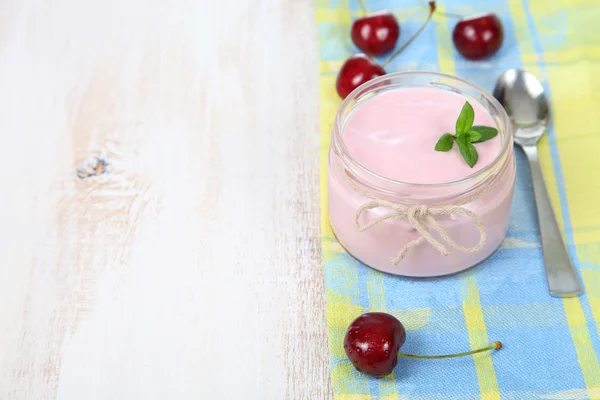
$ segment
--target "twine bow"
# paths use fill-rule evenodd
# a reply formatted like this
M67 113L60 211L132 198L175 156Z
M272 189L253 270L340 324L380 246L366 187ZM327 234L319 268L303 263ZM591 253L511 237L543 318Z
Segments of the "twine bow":
M490 189L492 185L456 203L437 207L429 207L425 205L408 206L379 198L357 186L340 166L344 178L354 191L371 199L357 209L354 220L357 230L363 232L388 219L397 219L404 220L414 227L421 236L405 245L396 257L392 258L392 264L397 265L404 258L408 251L426 241L439 251L442 255L446 256L450 254L446 246L439 241L430 233L429 228L435 230L446 244L457 250L468 253L473 253L481 250L486 241L486 232L478 215L462 206L484 196ZM437 222L435 216L452 214L464 215L470 217L480 233L480 241L473 247L465 247L455 242ZM359 221L361 216L364 212L379 207L389 208L389 212L363 225Z

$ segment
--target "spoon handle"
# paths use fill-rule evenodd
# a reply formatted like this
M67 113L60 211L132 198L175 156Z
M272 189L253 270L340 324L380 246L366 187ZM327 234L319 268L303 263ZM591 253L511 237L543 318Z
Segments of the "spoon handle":
M582 295L583 291L576 271L572 263L559 229L558 224L551 205L539 161L537 146L522 146L530 164L542 244L543 253L549 290L551 295L557 297L569 297Z

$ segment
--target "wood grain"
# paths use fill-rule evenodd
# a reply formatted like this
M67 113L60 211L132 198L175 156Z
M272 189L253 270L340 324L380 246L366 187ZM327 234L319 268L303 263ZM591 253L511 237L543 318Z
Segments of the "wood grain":
M324 311L324 289L320 256L318 182L318 96L317 43L312 2L305 0L259 1L135 0L0 0L0 239L0 399L322 399L331 397Z

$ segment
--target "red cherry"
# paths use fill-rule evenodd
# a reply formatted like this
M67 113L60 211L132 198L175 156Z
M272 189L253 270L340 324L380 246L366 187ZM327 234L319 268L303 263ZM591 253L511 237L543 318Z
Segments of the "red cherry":
M467 18L460 21L455 27L453 33L453 42L458 51L466 58L472 60L479 60L494 54L501 47L503 40L503 29L501 21L495 14L488 13L481 15Z
M455 358L495 350L502 349L502 343L498 341L492 343L482 348L454 354L440 355L419 355L400 353L399 351L406 339L406 331L400 321L391 315L379 312L370 312L360 316L353 321L347 330L344 341L344 348L347 356L358 371L377 377L381 377L390 374L397 364L398 357L425 359L432 359Z
M385 70L366 55L360 53L352 56L343 64L338 74L336 84L336 89L339 96L343 99L355 89L364 83L379 76L385 75Z
M386 313L373 312L364 314L353 321L347 331L344 342L344 348L348 357L357 370L366 374L379 377L384 376L392 372L397 363L398 353L406 338L405 329L398 319Z
M392 50L396 44L400 34L400 27L398 22L394 15L387 11L380 11L380 12L369 14L354 21L351 31L351 36L352 40L357 47L364 52L370 55L382 55Z

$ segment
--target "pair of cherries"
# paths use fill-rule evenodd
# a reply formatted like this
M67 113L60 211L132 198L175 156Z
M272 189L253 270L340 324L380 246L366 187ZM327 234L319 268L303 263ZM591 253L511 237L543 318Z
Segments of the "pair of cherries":
M344 63L338 74L336 85L337 92L342 99L363 83L375 78L386 74L384 67L392 60L418 36L428 23L436 9L435 1L429 1L429 15L421 27L403 46L396 51L381 65L376 63L371 57L386 54L394 49L400 35L400 25L394 15L388 11L384 11L368 14L356 20L352 25L351 34L352 41L363 53L355 54ZM495 14L487 13L479 15L461 19L454 28L452 37L454 45L460 54L471 60L479 60L496 53L503 43L503 29L501 21Z

